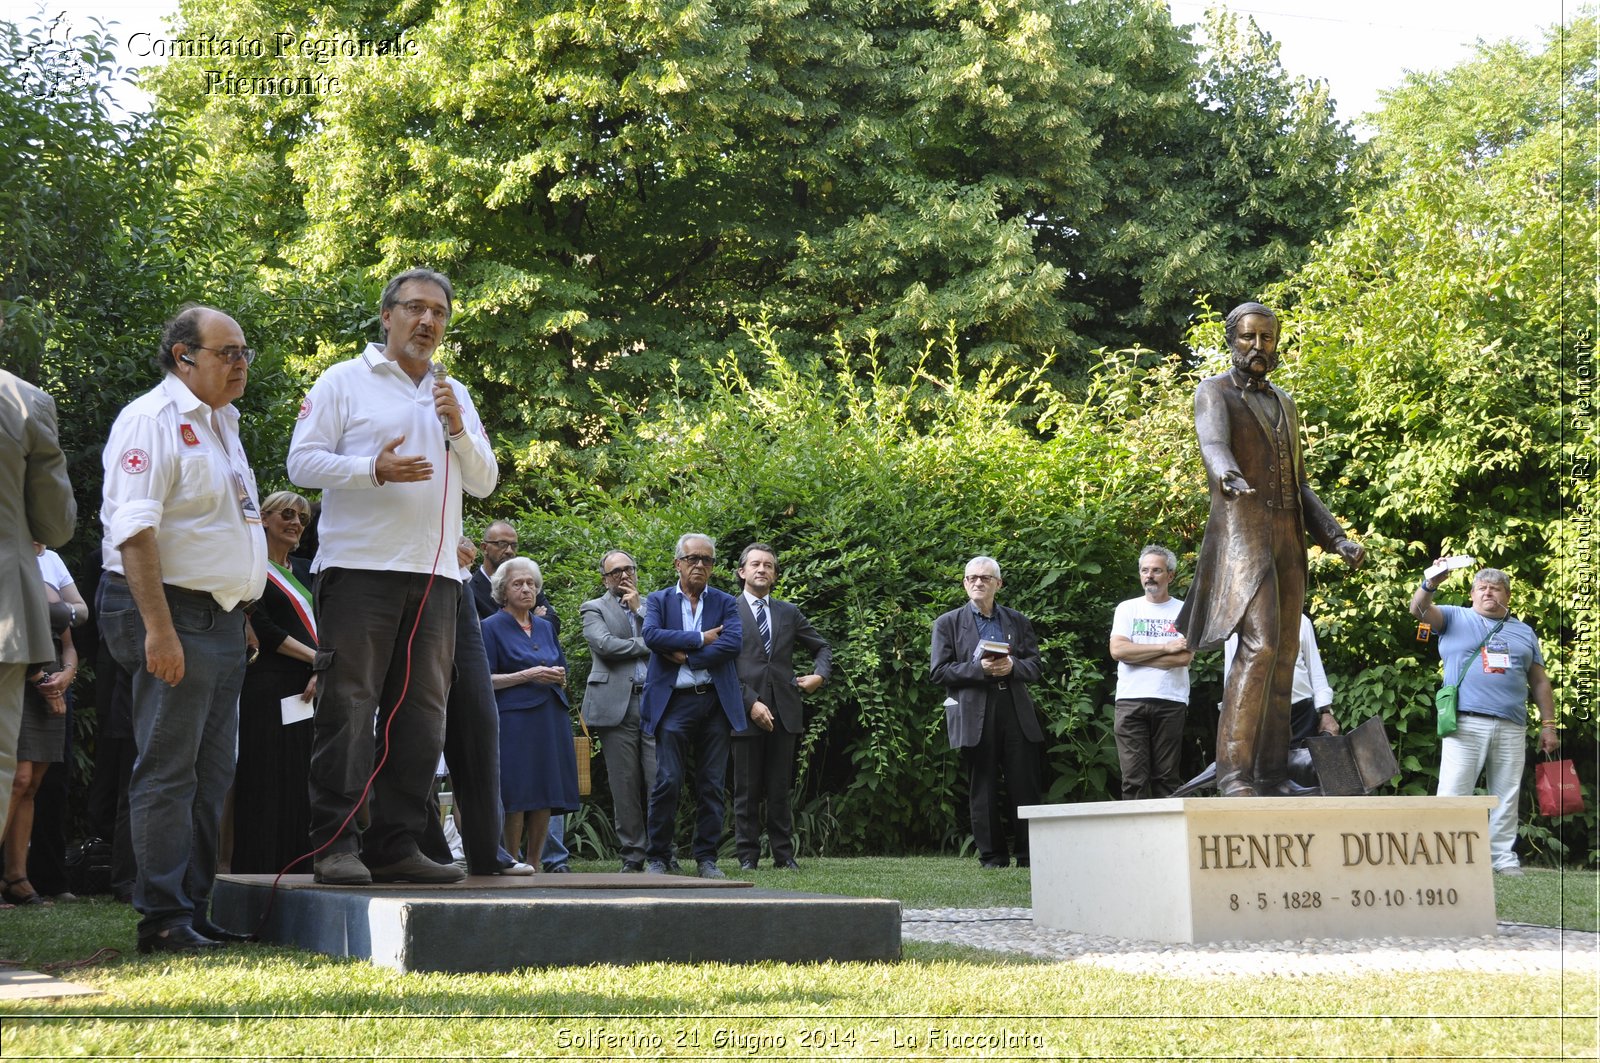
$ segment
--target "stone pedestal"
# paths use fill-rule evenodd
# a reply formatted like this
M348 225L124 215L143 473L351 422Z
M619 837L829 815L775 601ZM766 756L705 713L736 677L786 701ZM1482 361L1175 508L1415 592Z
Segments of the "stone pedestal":
M1494 934L1496 924L1487 819L1494 797L1366 797L1328 798L1191 798L1023 807L1020 814L1029 821L1034 921L1039 926L1098 935L1182 943L1320 938L1461 937Z

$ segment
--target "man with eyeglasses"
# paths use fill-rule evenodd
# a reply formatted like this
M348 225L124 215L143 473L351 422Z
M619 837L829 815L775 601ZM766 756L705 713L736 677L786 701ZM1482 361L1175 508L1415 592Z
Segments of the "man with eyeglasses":
M969 602L936 618L932 630L931 679L946 688L945 715L950 748L959 750L967 774L972 831L981 868L1008 868L1013 850L1019 867L1030 866L1027 823L1016 815L1018 807L1039 803L1041 754L1044 737L1027 685L1039 681L1042 673L1037 640L1029 620L1021 612L996 604L996 594L1003 585L998 561L982 554L967 562L963 583ZM1006 820L1012 823L1014 841L1008 849Z
M689 533L679 538L675 551L676 585L652 593L647 599L641 637L652 652L641 707L642 733L655 738L657 768L647 815L647 874L665 874L672 856L672 838L687 753L693 748L696 760L696 826L692 851L700 878L726 878L715 863L724 820L724 791L730 736L748 725L735 664L742 642L742 627L734 596L708 585L715 558L715 541L703 534Z
M1153 544L1144 547L1138 559L1138 575L1145 595L1120 602L1114 612L1109 643L1110 654L1117 663L1114 715L1114 734L1122 776L1121 798L1127 800L1168 797L1179 785L1180 756L1190 688L1189 671L1192 656L1182 635L1176 630L1176 619L1184 603L1169 593L1176 566L1176 556L1166 548Z
M233 778L238 704L247 662L245 606L261 596L267 577L267 549L254 475L240 441L235 401L244 394L253 353L234 319L207 306L186 306L165 325L157 354L164 380L120 411L103 452L103 572L98 609L101 628L112 654L132 678L132 725L137 749L128 794L140 952L196 951L245 937L214 925L208 916L224 797Z
M501 608L493 599L491 591L491 578L500 565L518 555L519 539L517 529L507 521L497 520L486 527L481 545L483 557L480 567L472 571L470 583L477 615L481 620L491 616ZM542 588L536 598L534 613L549 622L558 637L560 632L560 619Z
M385 341L325 371L301 404L286 467L294 484L323 490L316 596L321 640L317 657L318 687L311 771L311 834L318 882L361 886L374 881L454 882L465 874L456 865L430 860L423 852L435 775L445 736L445 712L462 586L455 549L462 522L462 491L486 498L498 482L496 459L467 390L432 361L453 309L453 287L443 274L416 268L391 278L380 300ZM361 829L355 815L371 776L370 826ZM380 744L387 747L381 770L372 775Z
M640 708L651 653L642 637L645 611L637 589L636 561L626 551L610 550L601 557L599 568L605 592L581 604L579 611L584 636L590 650L592 662L582 703L582 718L599 733L614 810L614 819L624 874L644 871L648 845L647 819L649 795L656 776L656 745L654 737L642 733Z

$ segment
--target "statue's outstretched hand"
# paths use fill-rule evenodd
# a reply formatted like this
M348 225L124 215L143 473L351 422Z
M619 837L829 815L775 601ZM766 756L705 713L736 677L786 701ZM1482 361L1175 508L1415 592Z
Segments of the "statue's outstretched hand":
M1231 498L1254 493L1254 489L1247 482L1242 475L1236 472L1228 472L1221 481L1221 488L1225 496Z
M1360 544L1348 539L1338 541L1337 548L1338 552L1344 561L1352 568L1357 568L1363 563L1365 556L1365 550Z

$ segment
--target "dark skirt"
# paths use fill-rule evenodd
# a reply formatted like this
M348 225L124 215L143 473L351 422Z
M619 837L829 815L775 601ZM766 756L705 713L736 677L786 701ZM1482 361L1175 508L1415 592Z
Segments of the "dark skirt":
M66 714L51 714L47 701L30 682L25 687L24 704L18 739L16 760L40 763L61 763L64 758L67 718Z
M275 874L309 851L309 771L314 721L307 719L285 726L282 721L280 701L285 697L303 692L310 679L310 665L284 658L282 663L273 660L271 669L249 668L241 698L238 734L238 758L234 783L234 839L230 871L243 874ZM310 873L309 862L293 869L293 873Z
M543 706L504 712L499 715L501 762L500 777L505 812L521 812L551 809L558 814L577 811L579 807L576 760L570 718L565 706L553 694Z

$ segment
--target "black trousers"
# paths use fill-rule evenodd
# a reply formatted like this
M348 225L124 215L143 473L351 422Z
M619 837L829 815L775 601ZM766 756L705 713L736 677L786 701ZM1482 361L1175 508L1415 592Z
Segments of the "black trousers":
M1013 850L1020 861L1029 855L1027 823L1015 814L1020 806L1040 803L1040 744L1026 739L1018 722L1016 706L1009 690L996 688L989 693L979 744L962 749L969 785L969 804L973 836L981 864L1007 866ZM1012 825L1013 843L1008 850L1006 825L1008 818Z
M498 712L473 594L463 590L456 613L456 646L453 678L446 703L444 753L455 803L455 817L470 875L491 875L500 871L499 846L504 815L500 794ZM421 844L423 854L437 862L448 863L453 860L436 806Z
M759 860L762 822L761 805L765 802L767 834L773 862L785 863L794 859L791 789L798 735L783 730L780 724L775 724L774 731L732 738L732 753L736 854L740 860Z

